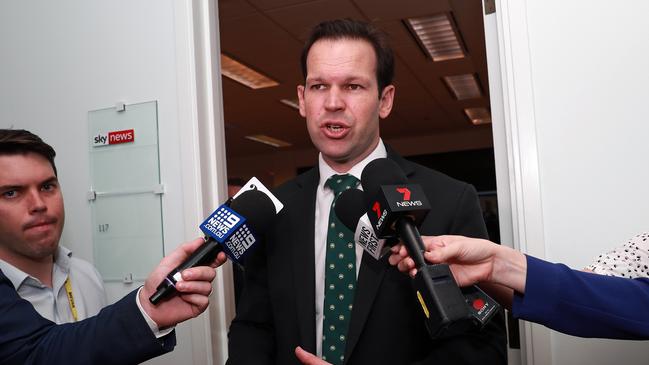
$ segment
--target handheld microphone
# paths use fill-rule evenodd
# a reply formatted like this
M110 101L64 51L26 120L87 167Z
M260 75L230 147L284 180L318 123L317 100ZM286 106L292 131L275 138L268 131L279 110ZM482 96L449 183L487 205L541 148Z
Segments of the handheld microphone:
M215 259L219 252L223 251L232 261L241 264L243 259L250 251L261 235L268 229L276 212L275 206L269 196L258 190L247 190L233 200L229 200L214 211L200 226L201 230L206 234L205 242L182 263L172 270L158 286L156 291L149 299L151 303L155 305L165 298L176 292L175 284L182 279L180 273L184 270L192 267L209 265Z
M365 193L365 203L371 223L379 238L398 237L403 241L409 254L415 263L417 270L413 283L420 304L426 318L425 324L432 338L449 337L486 324L497 311L499 306L496 302L475 285L461 290L458 286L447 264L426 264L423 255L425 248L417 227L423 220L430 209L430 205L420 185L408 184L407 178L396 163L388 159L376 159L368 164L363 171L361 180Z
M354 241L362 247L369 254L375 259L378 260L389 251L390 246L386 244L386 239L379 239L376 234L366 212L364 205L365 200L363 191L356 189L349 189L342 192L337 199L334 210L336 215L343 224L354 233Z

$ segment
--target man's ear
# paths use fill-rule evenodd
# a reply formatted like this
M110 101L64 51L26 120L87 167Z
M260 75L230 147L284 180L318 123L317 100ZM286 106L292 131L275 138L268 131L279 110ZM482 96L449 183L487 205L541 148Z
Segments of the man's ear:
M393 104L395 89L394 85L387 85L383 90L381 94L379 106L379 118L384 119L388 117L391 111Z
M302 117L306 117L305 105L304 98L304 93L305 89L304 85L298 85L297 88L297 93L299 105L299 112Z

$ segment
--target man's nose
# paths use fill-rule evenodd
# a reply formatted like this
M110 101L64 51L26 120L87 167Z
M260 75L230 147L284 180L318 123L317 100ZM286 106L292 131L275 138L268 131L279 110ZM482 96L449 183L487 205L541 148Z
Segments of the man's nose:
M344 109L345 105L343 96L341 92L338 88L333 87L327 92L327 97L325 101L325 108L330 111L335 111L339 110Z
M29 192L29 208L30 212L41 212L46 210L47 206L44 199L39 190L34 190Z

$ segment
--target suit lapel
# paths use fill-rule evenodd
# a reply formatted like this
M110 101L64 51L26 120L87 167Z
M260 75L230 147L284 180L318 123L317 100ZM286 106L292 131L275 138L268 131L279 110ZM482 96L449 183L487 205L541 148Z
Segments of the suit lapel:
M300 344L308 351L315 353L316 349L315 322L315 296L314 229L315 202L318 179L317 168L298 179L298 190L293 198L290 222L295 226L290 227L294 232L292 239L292 262L295 285L295 293L300 340Z
M347 342L345 352L345 362L346 364L361 334L382 280L388 265L385 258L380 260L376 260L364 251L358 277L350 325L347 336Z
M345 362L346 364L351 355L355 346L359 339L378 291L386 270L388 269L387 255L380 260L376 260L364 251L357 282L357 286L350 325L348 332L345 354ZM388 157L396 162L409 178L414 172L413 168L400 156L392 149L386 145Z

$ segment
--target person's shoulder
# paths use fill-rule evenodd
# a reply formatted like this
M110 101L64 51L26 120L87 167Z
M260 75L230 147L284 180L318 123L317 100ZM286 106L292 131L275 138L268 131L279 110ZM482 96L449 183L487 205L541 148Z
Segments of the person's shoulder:
M436 170L419 164L408 160L404 158L402 164L414 173L409 177L412 182L426 185L433 184L437 187L456 190L465 190L469 184L463 181L456 179Z
M302 189L317 186L318 182L319 175L317 167L314 167L304 172L272 189L272 193L281 201L285 201L282 199L288 199L295 194L301 191Z

